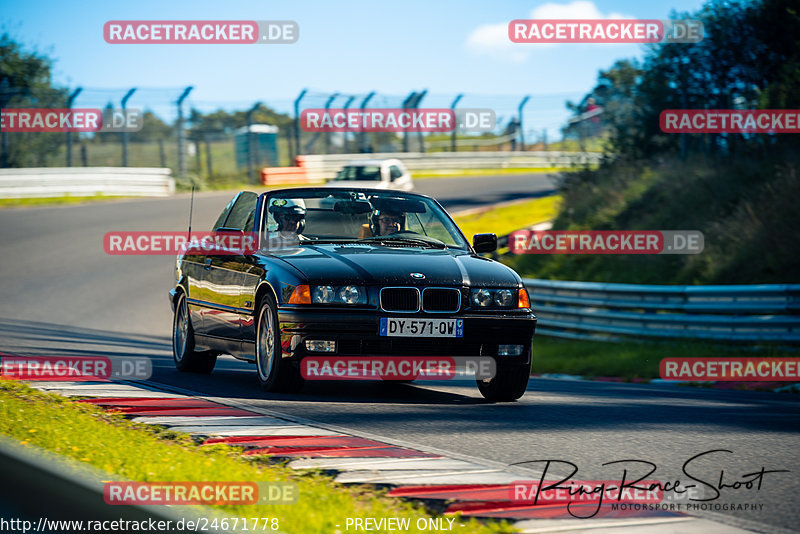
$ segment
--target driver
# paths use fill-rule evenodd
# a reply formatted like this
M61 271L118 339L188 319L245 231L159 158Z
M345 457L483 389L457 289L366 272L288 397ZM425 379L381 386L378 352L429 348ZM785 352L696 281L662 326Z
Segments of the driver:
M386 209L375 209L371 218L372 226L372 233L376 236L384 236L400 232L405 230L405 213L403 212Z
M269 247L274 248L291 247L308 238L302 235L305 225L306 207L303 199L288 199L278 198L271 201L268 210L272 214L277 224L277 231L273 231L269 232Z

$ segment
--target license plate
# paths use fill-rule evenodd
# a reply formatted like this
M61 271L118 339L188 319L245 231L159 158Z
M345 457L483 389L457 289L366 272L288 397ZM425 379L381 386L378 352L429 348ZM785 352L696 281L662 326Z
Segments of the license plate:
M428 319L406 318L387 318L385 317L380 319L380 336L425 337L463 337L463 319Z

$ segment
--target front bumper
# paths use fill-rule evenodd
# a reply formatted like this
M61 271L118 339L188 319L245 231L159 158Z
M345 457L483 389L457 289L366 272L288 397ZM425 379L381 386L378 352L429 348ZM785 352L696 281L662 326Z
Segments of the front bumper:
M409 315L383 314L374 310L303 310L283 308L279 310L281 337L284 356L299 360L307 356L323 357L348 356L459 356L468 357L487 356L511 363L530 363L531 346L537 319L532 313L513 315L455 314L419 314ZM421 319L464 319L463 337L391 337L379 335L380 317L405 317ZM336 352L312 352L305 350L305 339L336 341ZM520 356L498 356L499 344L516 344L525 347Z

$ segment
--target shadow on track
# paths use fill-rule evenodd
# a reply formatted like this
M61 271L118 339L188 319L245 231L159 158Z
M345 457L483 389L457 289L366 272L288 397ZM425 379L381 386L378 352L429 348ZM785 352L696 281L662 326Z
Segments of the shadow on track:
M183 388L209 395L247 400L268 400L285 402L366 404L371 403L444 404L480 404L484 400L468 396L432 390L424 387L424 381L415 385L373 381L307 382L303 390L296 394L275 394L262 391L257 384L254 365L225 356L219 357L212 376L178 372L173 366L171 340L167 337L126 333L8 318L0 318L0 352L23 356L59 356L148 357L153 362L153 374L149 382L155 386L161 384ZM474 382L458 382L473 387Z

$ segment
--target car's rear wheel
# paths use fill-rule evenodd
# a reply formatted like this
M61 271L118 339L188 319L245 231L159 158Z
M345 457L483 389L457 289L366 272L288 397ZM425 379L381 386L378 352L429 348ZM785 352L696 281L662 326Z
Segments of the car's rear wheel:
M180 293L175 309L173 324L173 357L176 368L181 372L211 373L216 363L217 353L212 351L195 351L195 345L194 332L189 314L187 301L184 293Z
M304 382L298 370L290 362L283 359L282 355L277 307L272 296L267 294L262 299L258 308L257 317L256 344L256 362L258 381L263 390L274 392L293 392L302 388Z
M531 365L527 364L520 365L506 364L498 362L496 374L492 379L478 379L477 384L481 393L487 400L495 402L509 402L514 401L522 397L526 390L529 381Z

